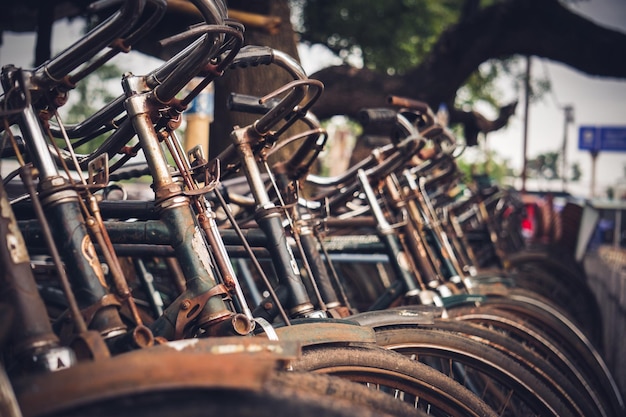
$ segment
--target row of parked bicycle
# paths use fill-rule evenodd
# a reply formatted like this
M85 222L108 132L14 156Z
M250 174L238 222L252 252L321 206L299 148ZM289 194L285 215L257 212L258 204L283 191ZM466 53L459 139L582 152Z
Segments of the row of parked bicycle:
M128 0L94 29L64 51L35 69L2 66L2 160L14 159L20 167L4 177L0 190L2 278L0 285L0 415L5 416L282 416L527 416L622 416L625 410L622 396L601 356L601 325L597 304L586 283L585 274L565 252L553 247L527 247L520 233L524 207L516 192L464 178L455 161L455 139L423 102L392 96L386 109L364 109L359 117L365 133L385 140L339 177L321 177L309 173L328 137L310 110L324 86L308 77L294 58L265 46L243 46L244 27L229 19L222 0L191 0L206 20L177 37L189 42L177 55L145 75L121 75L123 94L78 124L64 124L58 111L75 85L159 22L165 10L164 0ZM263 99L232 93L230 110L258 115L253 125L232 128L229 147L210 161L199 146L186 153L177 134L181 114L205 87L226 71L253 71L257 65L277 66L294 80ZM147 174L155 197L148 200L114 200L115 191ZM79 147L103 135L107 138L90 154L79 154ZM187 94L182 90L198 75L203 81Z

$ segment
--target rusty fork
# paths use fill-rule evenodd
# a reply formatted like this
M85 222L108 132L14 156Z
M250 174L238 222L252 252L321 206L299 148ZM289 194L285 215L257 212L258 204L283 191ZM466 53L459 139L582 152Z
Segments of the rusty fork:
M35 110L33 102L27 102L28 94L27 90L20 90L19 77L27 77L22 72L9 68L2 72L2 79L5 90L13 88L13 98L19 98L24 101L23 105L17 105L20 109L18 123L23 135L33 165L37 170L39 180L36 198L42 204L49 222L54 243L59 250L74 293L77 294L77 302L88 328L97 331L105 337L111 337L124 333L126 328L118 312L119 303L109 292L101 265L98 261L94 245L86 227L81 206L81 197L69 179L61 175L49 150L39 114ZM27 174L23 176L27 182L32 177ZM11 141L15 139L10 135Z
M160 142L160 137L153 123L152 117L160 106L151 99L151 91L144 82L145 78L126 75L122 81L127 97L125 104L128 115L135 129L152 175L156 199L155 203L160 217L168 227L172 241L171 244L180 263L186 282L186 290L165 310L163 315L156 320L151 327L155 335L170 339L182 338L188 330L192 321L198 319L201 327L208 326L232 316L222 297L228 294L228 288L218 284L214 274L211 259L206 242L200 231L190 206L190 199L183 192L182 186L174 179Z

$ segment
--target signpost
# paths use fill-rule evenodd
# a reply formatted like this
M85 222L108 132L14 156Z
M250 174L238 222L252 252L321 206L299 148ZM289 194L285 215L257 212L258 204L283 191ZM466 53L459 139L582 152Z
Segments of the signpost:
M599 151L626 152L626 126L579 126L579 141L578 146L580 150L589 150L592 158L591 198L595 196L595 181L596 161Z
M626 151L626 126L579 126L579 149L593 151L613 151L622 152Z

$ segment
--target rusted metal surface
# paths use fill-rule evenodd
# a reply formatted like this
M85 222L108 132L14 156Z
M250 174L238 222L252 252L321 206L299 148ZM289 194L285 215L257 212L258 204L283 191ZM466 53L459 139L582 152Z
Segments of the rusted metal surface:
M303 346L316 345L334 343L376 343L375 333L373 329L368 327L363 327L356 324L326 321L322 322L305 322L290 326L275 329L280 341L293 341L298 342Z
M274 370L282 368L284 362L299 357L298 343L273 342L259 338L227 338L182 340L120 355L103 361L83 362L71 368L54 373L26 377L15 381L14 385L17 398L23 413L24 417L35 417L46 413L57 412L92 402L157 390L201 388L261 389L264 382Z
M178 297L152 325L151 329L156 337L163 337L169 340L180 336L179 313L186 300L192 300L207 294L212 295L198 306L197 318L200 327L209 327L212 321L218 322L232 314L222 298L222 291L212 294L211 291L216 287L217 283L206 242L198 226L191 207L189 198L183 195L182 185L173 176L159 140L159 134L154 127L152 117L158 113L160 104L150 101L145 77L136 77L129 74L123 78L122 84L127 97L125 104L128 114L138 137L152 176L156 199L160 220L166 224L169 235L169 242L173 249L186 281L186 291ZM155 90L168 94L167 88L171 88L173 83L162 83ZM184 65L193 65L193 60ZM184 314L189 317L189 311Z
M86 320L88 327L104 333L108 333L126 329L120 318L116 307L110 307L114 304L101 302L111 296L94 246L88 234L78 201L64 203L45 208L54 237L61 254L78 304L81 309L90 311L90 318Z
M5 372L4 367L0 364L0 415L4 417L22 417L22 414L11 384ZM0 313L3 311L0 308Z
M413 306L407 306L389 309L361 313L350 316L349 320L357 322L361 325L374 328L402 324L406 325L411 324L434 324L435 317L440 317L443 309L438 307L427 305L417 305Z
M183 338L185 329L189 323L198 317L202 311L203 307L212 296L229 294L227 289L224 285L220 284L215 286L210 290L202 294L200 294L192 298L183 298L180 302L175 324L175 338L178 339Z
M4 237L0 247L0 262L3 270L0 276L0 300L11 306L13 321L6 317L2 317L3 328L11 326L10 341L18 352L22 350L31 350L37 347L57 345L59 340L52 330L43 301L39 295L32 271L30 267L30 259L12 211L2 182L0 180L0 236Z
M164 223L158 220L149 220L147 221L126 222L114 221L106 221L105 224L106 229L113 243L125 243L129 244L138 243L148 243L156 245L164 245L170 243L169 231Z
M91 330L89 331L82 332L74 337L70 344L71 349L74 351L78 359L86 359L97 360L110 358L111 354L109 348L100 334L96 331Z

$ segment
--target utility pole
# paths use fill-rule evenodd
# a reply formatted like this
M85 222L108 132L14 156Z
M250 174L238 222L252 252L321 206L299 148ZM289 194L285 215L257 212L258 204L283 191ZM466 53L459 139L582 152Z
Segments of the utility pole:
M567 149L568 135L569 125L574 122L574 109L572 105L563 105L564 117L564 128L561 161L561 167L562 189L563 193L567 191L568 172L567 171Z
M596 197L596 170L597 166L596 165L599 152L598 150L591 150L590 153L592 160L591 176L590 191L590 198L593 199Z
M531 57L532 56L526 56L526 70L524 82L525 90L524 118L523 125L523 163L521 177L522 181L521 190L522 194L526 192L527 164L527 151L528 129L529 108L530 88Z

